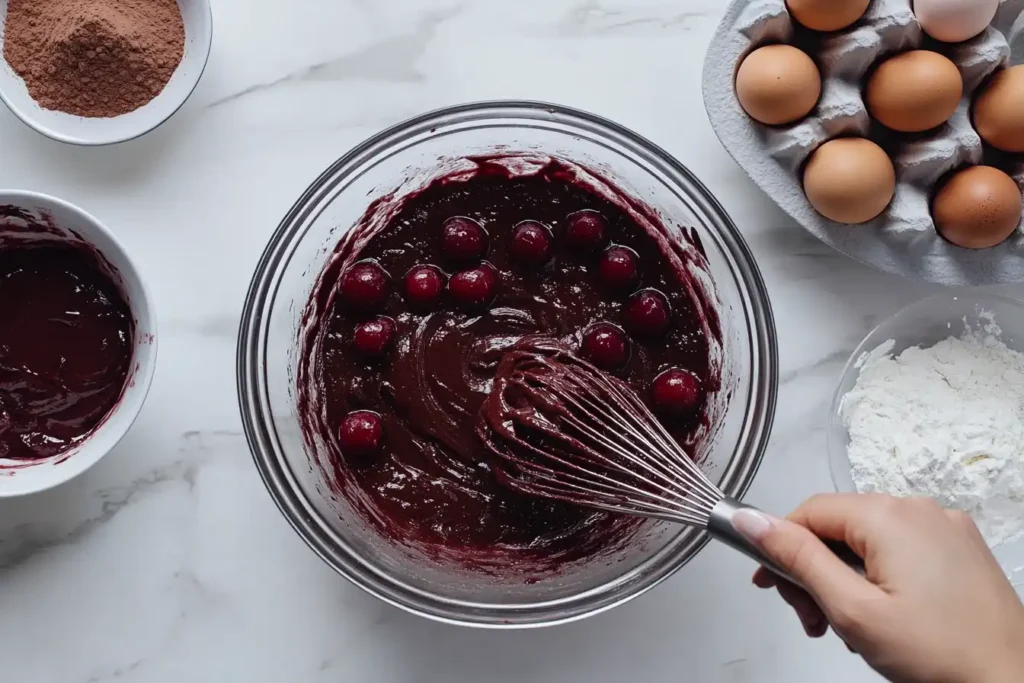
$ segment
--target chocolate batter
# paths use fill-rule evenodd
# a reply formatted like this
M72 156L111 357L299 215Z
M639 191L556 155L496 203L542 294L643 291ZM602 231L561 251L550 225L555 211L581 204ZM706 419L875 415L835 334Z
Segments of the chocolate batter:
M307 442L327 444L331 483L381 535L442 560L475 569L542 573L619 548L632 539L645 522L521 494L499 483L489 454L475 431L502 356L526 335L553 337L652 399L658 378L668 371L689 373L701 389L692 405L663 405L664 422L680 442L689 444L703 432L705 398L720 389L718 372L709 359L709 340L720 335L715 313L691 286L685 254L700 254L699 248L673 249L663 228L640 205L603 182L598 188L582 181L579 169L554 160L521 173L496 159L475 159L475 170L440 178L396 205L385 224L370 220L348 236L323 274L307 308L298 379L300 412Z
M41 241L0 248L0 458L25 462L53 457L71 449L100 425L122 395L130 367L134 325L129 306L95 255L85 247Z

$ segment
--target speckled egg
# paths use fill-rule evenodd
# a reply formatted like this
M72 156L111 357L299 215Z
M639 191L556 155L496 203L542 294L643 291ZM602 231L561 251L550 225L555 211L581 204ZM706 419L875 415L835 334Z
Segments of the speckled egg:
M1001 170L986 166L974 166L956 173L944 184L935 197L932 210L936 227L940 234L955 245L970 249L985 249L999 245L1013 233L1021 222L1022 212L1022 197L1020 188L1013 179Z

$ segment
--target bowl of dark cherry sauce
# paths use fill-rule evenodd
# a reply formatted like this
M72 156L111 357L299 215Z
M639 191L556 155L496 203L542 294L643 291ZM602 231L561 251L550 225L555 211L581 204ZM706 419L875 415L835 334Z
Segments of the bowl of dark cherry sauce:
M32 192L0 191L0 498L28 495L53 488L88 470L111 451L131 427L145 402L156 363L156 326L147 289L128 253L110 230L85 211L56 198Z
M729 495L742 495L753 480L768 440L777 389L776 338L768 297L751 253L729 216L691 172L660 148L618 125L586 113L547 104L501 102L461 106L431 113L384 131L343 156L308 189L278 227L257 269L244 310L238 350L239 398L249 445L270 493L297 532L335 570L379 598L422 616L463 625L515 628L568 622L606 610L651 589L696 555L707 539L696 530L526 496L501 485L478 433L479 413L504 353L530 339L548 339L622 379L645 398L673 437Z

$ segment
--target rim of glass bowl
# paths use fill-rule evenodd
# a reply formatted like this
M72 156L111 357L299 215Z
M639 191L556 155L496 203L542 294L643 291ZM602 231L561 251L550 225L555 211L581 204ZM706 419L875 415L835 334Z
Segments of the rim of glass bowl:
M257 467L275 503L307 545L340 574L379 599L417 615L451 624L496 628L523 628L567 623L611 609L652 589L692 559L709 540L705 532L683 528L661 551L625 575L581 594L552 601L516 604L477 603L449 599L415 588L358 556L323 520L305 499L286 461L271 418L264 369L269 318L268 311L279 284L279 277L312 222L361 170L422 140L470 128L537 127L582 137L632 158L664 181L703 223L701 239L714 240L738 285L751 351L751 385L745 400L749 406L736 450L721 480L726 493L740 498L756 476L768 442L776 406L778 367L776 332L768 294L752 253L723 207L688 169L658 146L622 126L588 113L543 102L497 101L466 104L430 112L388 128L352 149L315 180L289 211L273 235L258 264L243 310L237 353L238 396L245 433Z

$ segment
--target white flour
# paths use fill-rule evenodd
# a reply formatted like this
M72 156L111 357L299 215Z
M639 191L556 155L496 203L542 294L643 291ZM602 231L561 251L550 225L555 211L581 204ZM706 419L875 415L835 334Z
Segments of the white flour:
M883 492L901 496L929 496L947 507L961 510L972 515L990 545L996 546L1024 536L1024 355L1009 349L999 338L1000 332L989 316L985 330L968 330L960 337L951 337L927 349L911 347L895 358L891 354L894 344L891 340L865 356L855 388L843 398L839 411L850 436L849 454L854 482L860 492Z

